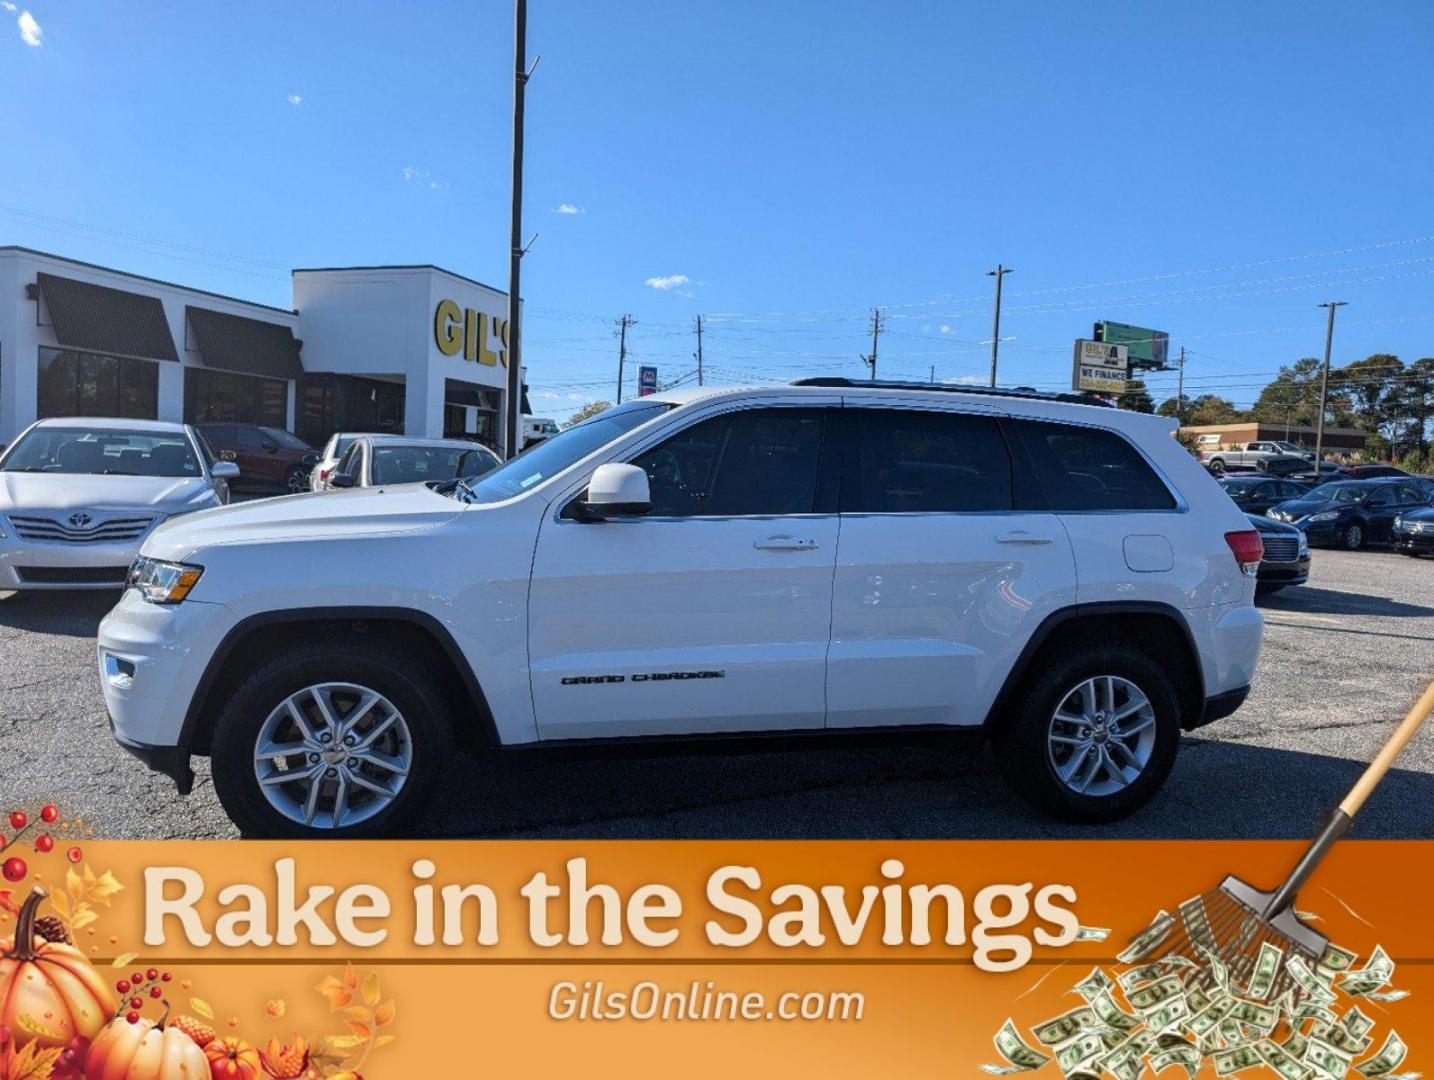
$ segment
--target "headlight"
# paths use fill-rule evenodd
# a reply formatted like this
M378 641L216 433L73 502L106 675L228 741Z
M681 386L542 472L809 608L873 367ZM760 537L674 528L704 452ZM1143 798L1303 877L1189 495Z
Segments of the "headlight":
M1301 555L1308 554L1309 550L1309 545L1307 536L1302 530L1298 537L1298 553Z
M152 559L139 555L130 567L126 579L126 587L138 588L144 600L158 604L173 604L182 601L190 592L204 571L200 567Z
M1403 519L1402 514L1396 516L1393 522L1392 529L1397 532L1402 531L1403 523Z
M1340 516L1338 511L1327 511L1312 515L1309 519L1310 522L1323 522L1336 520Z

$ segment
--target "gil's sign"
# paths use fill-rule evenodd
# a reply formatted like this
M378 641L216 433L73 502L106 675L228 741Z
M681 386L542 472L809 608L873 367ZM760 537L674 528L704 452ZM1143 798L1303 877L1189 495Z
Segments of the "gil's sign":
M1116 394L1121 394L1125 391L1128 369L1128 351L1125 345L1112 344L1084 339L1076 339L1075 346L1072 388L1077 391Z

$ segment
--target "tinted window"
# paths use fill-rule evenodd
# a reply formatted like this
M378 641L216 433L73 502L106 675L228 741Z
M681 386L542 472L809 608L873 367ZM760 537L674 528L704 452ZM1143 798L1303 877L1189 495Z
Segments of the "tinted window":
M1021 421L1014 422L1049 509L1060 511L1166 510L1175 508L1173 496L1145 460L1123 437L1105 430L1047 422Z
M1010 510L1013 505L1011 460L997 422L992 418L939 412L858 408L851 410L856 432L855 467L848 471L849 484L843 493L843 511L880 513L990 511Z
M17 443L5 461L5 471L87 474L127 475L157 477L198 477L200 468L188 438L181 434L156 433L106 429L95 431L79 428L38 427L32 430Z
M459 474L459 464L469 452L467 447L400 446L379 445L374 447L370 467L371 482L376 485L420 482L451 479Z
M814 512L822 433L822 409L755 409L723 415L695 424L632 460L648 473L652 499L651 516L785 515Z

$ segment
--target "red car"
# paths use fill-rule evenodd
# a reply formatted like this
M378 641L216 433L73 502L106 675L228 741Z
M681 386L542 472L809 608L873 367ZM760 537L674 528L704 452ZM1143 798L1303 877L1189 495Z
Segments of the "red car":
M232 487L285 491L291 494L310 491L310 472L320 458L316 450L284 429L233 423L202 423L194 425L218 460L232 461L238 465L240 472L239 480L230 482Z

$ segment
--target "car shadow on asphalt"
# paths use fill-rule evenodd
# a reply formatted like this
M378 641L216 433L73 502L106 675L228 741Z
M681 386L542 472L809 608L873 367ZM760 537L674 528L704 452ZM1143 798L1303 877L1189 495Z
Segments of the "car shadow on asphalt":
M935 753L930 747L792 752L631 760L613 757L508 765L458 756L444 778L432 809L436 836L592 839L612 838L805 839L1293 839L1313 836L1364 768L1349 759L1186 737L1169 781L1151 803L1129 819L1104 825L1074 826L1048 819L1018 798L998 775L988 749L970 747ZM1434 776L1395 769L1362 813L1353 837L1434 839Z
M96 638L100 622L119 600L120 592L116 590L38 591L0 592L0 630L10 629L36 633Z
M1257 604L1260 608L1296 613L1353 615L1417 618L1434 616L1434 607L1407 603L1383 597L1357 594L1304 585L1257 597Z

